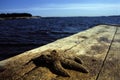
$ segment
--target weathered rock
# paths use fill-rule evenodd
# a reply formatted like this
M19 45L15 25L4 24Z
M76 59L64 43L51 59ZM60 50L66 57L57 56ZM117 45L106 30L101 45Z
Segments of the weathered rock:
M105 59L113 39L116 31L118 27L106 25L100 25L90 29L76 34L62 39L60 39L54 42L44 46L28 51L14 57L1 61L0 62L0 72L1 70L0 76L0 80L94 80L97 78L102 66L103 66L103 62ZM69 74L70 77L64 77L59 75L55 73L53 69L48 66L52 66L50 65L47 66L49 67L43 66L45 65L38 66L32 61L30 60L33 60L42 55L46 55L50 54L51 50L56 50L67 59L68 58L74 61L75 56L76 56L82 59L84 62L82 65L86 67L89 71L89 73L88 74L82 73L82 72L70 69L65 69L66 74ZM77 59L75 60L79 62L79 59L75 58ZM81 59L80 62L82 63ZM119 42L119 40L116 41ZM48 60L47 60L48 62L50 61ZM56 60L55 63L57 62ZM54 58L53 60L55 60ZM39 63L39 60L38 61Z

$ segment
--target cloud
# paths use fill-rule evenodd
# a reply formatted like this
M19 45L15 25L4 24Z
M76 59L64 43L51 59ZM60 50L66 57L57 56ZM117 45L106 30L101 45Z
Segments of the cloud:
M94 16L101 15L111 15L120 14L120 5L118 4L97 4L99 3L95 4L81 4L77 3L79 4L75 3L77 4L47 4L38 6L34 6L27 8L12 9L8 9L0 10L0 12L28 12L32 13L36 15L47 16L52 16L56 15L57 17L57 15L62 16L69 16L73 15L72 16L76 15L80 16L79 15L85 16L83 15L89 15L87 16L92 15L92 16L96 15Z
M100 9L104 9L108 10L113 9L119 9L120 7L120 5L119 4L115 5L117 4L58 4L60 5L56 4L58 5L54 4L51 4L43 6L38 7L40 6L31 8L31 10L79 10L77 9L82 10L94 10L98 9L96 10Z
M115 5L117 4L49 4L45 5L39 6L34 6L29 8L15 9L5 9L7 10L3 9L5 10L0 10L1 11L40 11L43 10L41 11L46 10L99 10L97 9L101 10L104 9L102 10L107 10L120 9L120 5L119 4Z

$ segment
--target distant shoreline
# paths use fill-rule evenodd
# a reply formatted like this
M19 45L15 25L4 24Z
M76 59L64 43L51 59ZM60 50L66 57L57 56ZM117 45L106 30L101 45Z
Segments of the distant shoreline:
M31 17L14 17L4 18L0 18L0 20L7 20L20 19L33 19L42 18L38 16L33 16Z
M0 20L15 19L27 19L36 18L40 18L40 16L32 16L32 14L28 13L1 13L0 16Z

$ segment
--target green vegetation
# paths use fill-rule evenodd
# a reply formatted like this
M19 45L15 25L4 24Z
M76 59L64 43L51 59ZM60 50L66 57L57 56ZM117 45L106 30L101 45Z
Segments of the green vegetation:
M32 17L32 14L28 13L1 13L0 16L0 18L10 18L23 17Z

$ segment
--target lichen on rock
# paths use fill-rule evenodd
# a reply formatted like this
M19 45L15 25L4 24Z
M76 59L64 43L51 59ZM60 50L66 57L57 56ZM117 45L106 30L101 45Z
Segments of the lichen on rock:
M62 76L69 77L70 77L70 75L65 68L66 68L78 71L85 73L88 73L88 70L83 66L82 65L83 62L82 61L80 58L76 56L77 57L71 58L67 58L65 57L55 50L53 50L49 53L51 54L44 54L32 60L34 64L35 62L36 66L38 66L42 65L43 67L43 65L48 67L51 68L52 71L57 74Z

